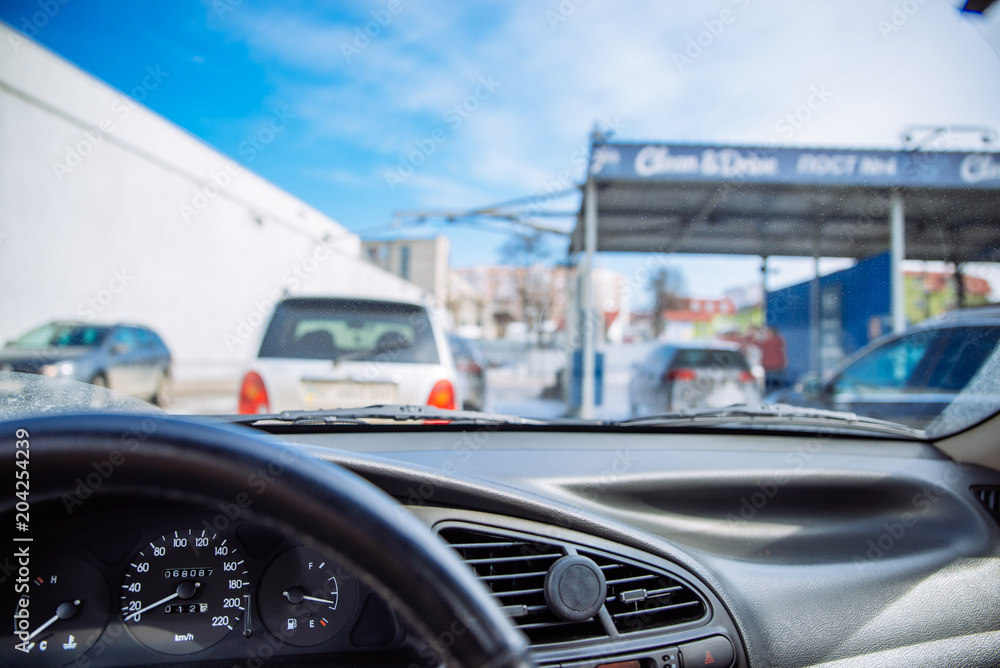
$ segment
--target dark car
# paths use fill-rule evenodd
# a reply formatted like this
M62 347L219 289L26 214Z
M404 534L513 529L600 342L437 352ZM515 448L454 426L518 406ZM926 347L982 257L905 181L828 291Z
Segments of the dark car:
M161 405L167 402L172 379L171 372L171 354L161 337L147 327L127 324L101 325L76 322L54 322L39 327L8 343L0 352L0 371L8 371L38 374L86 382L127 394Z
M813 375L806 376L791 388L774 393L767 398L768 402L852 412L860 415L892 421L923 429L938 417L995 354L1000 336L1000 307L983 307L955 311L914 327L903 333L882 337L845 360L832 370L826 380L821 381Z
M633 415L648 415L691 408L713 408L736 404L756 404L760 397L759 387L742 352L734 344L708 341L664 344L655 348L643 362L638 364L629 386L629 401Z
M485 355L480 344L477 340L469 339L449 334L448 340L455 366L457 371L459 384L462 390L463 408L471 410L483 410L485 403L486 387L485 370L486 364Z

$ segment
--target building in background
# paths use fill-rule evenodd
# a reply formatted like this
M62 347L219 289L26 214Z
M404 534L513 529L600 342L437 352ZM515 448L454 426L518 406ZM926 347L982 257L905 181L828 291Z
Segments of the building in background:
M923 271L912 270L904 272L905 307L907 319L910 324L915 324L956 308L959 302L956 278L954 271ZM964 293L962 301L965 306L970 307L989 304L992 290L990 283L984 278L965 274L961 276Z
M482 266L453 269L450 273L465 285L471 286L472 293L478 296L480 305L476 318L483 339L507 339L545 344L553 343L566 330L572 296L575 292L576 272L572 268L537 265L528 267ZM601 336L604 341L621 342L631 318L626 293L626 279L620 273L596 267L593 272L594 298L601 324Z
M459 336L472 339L484 339L484 326L492 310L491 305L475 287L472 283L456 273L450 270L448 280L445 304L450 315L453 330Z
M447 236L440 235L430 239L365 240L361 242L363 256L369 262L383 270L414 284L432 296L436 303L445 305L448 288L450 242Z
M727 296L719 298L681 297L677 296L672 299L672 308L664 309L659 315L663 327L658 338L663 341L676 342L698 339L711 339L722 333L729 332L735 328L738 310L732 299ZM628 329L627 338L632 341L652 340L656 337L656 314L652 312L634 313L631 325Z
M763 300L763 289L760 283L731 288L724 291L724 296L731 300L736 310L735 323L735 328L740 331L745 331L752 327L764 325L764 321L762 304Z
M0 283L8 288L0 292L0 340L9 340L55 318L101 322L129 321L148 325L162 335L173 353L175 380L201 378L236 383L240 368L256 353L261 333L275 302L286 294L327 294L422 299L422 289L362 260L360 239L333 220L260 177L157 114L1 23L0 42L17 45L0 59ZM280 129L292 121L277 110L260 128L270 141L281 142ZM143 97L154 87L171 83L150 67L132 92ZM266 137L253 135L260 145L267 151Z

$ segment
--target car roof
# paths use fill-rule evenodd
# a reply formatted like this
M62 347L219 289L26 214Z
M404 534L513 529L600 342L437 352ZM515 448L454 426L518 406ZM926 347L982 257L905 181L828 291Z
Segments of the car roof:
M962 308L947 312L928 322L933 324L941 323L972 320L991 321L1000 324L1000 305L989 305L985 306Z
M395 304L427 308L427 305L419 300L403 298L391 299L364 297L341 295L289 295L279 300L278 303L304 303L313 302L320 303L339 302L350 303Z
M145 327L138 325L134 325L126 323L103 323L79 321L67 320L56 320L47 324L51 325L74 326L90 327L106 329L111 329L118 326Z

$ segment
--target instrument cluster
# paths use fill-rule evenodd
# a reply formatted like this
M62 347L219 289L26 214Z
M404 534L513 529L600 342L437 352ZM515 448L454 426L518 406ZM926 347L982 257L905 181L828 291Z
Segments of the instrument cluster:
M403 642L402 625L386 603L350 572L312 547L299 544L270 528L217 514L166 509L134 509L93 514L84 522L53 524L32 544L30 566L3 589L6 609L14 612L14 623L0 630L0 661L10 666L113 666L193 662L236 661L250 665L262 663L273 656L324 656L392 648Z

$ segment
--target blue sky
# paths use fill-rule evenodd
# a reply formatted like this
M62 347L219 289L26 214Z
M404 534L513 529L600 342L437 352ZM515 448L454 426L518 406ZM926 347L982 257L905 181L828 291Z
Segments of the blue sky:
M616 128L619 139L757 144L775 138L780 144L898 148L901 128L910 124L974 124L1000 128L1000 58L970 22L945 0L846 0L823 4L786 0L717 0L660 2L577 0L469 2L378 0L369 3L229 0L164 0L140 3L112 0L2 0L0 18L116 88L126 92L141 81L146 66L159 66L171 76L143 101L154 110L359 233L388 225L397 210L464 210L580 182L588 133L595 123ZM691 293L709 295L757 280L757 258L678 257ZM399 232L422 235L444 230L453 238L453 266L495 261L505 234L496 230L444 226ZM286 131L251 160L239 148L278 109L294 116ZM791 134L778 128L783 116L805 103L812 87L826 87L829 99ZM775 284L788 284L809 274L812 260L775 260ZM600 263L627 273L643 258L608 255ZM552 237L553 259L560 259L566 244ZM575 209L576 198L552 204L555 208Z

